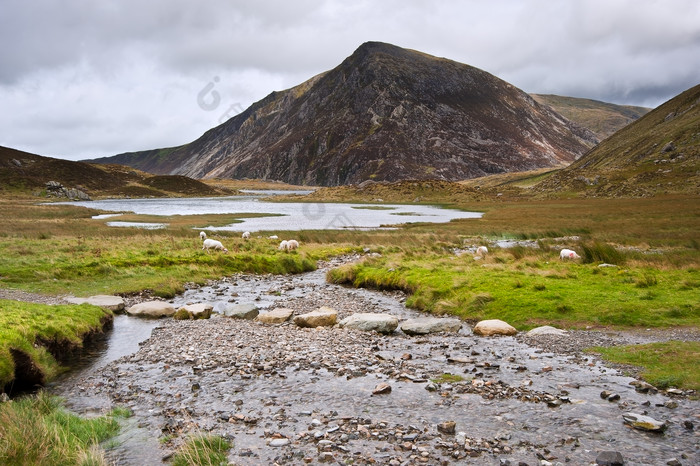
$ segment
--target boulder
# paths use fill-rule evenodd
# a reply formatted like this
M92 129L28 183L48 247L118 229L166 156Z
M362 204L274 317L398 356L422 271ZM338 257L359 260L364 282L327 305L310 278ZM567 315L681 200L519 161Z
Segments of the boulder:
M187 312L189 318L194 320L201 319L209 319L211 315L213 309L213 305L204 303L199 303L195 304L192 304L181 307L178 312L183 311Z
M398 326L398 318L395 316L387 314L375 313L357 313L345 318L339 322L340 327L345 327L365 331L375 331L379 333L388 334L393 333Z
M76 298L72 297L66 298L66 301L76 304L81 304L86 303L98 306L116 313L123 311L125 307L125 303L124 299L118 296L104 295L97 295L86 298Z
M486 320L477 323L473 330L474 334L483 336L502 335L514 335L518 332L515 328L503 321L496 319Z
M261 322L269 324L277 324L285 322L292 316L294 312L292 309L284 308L277 308L269 312L258 315L256 319Z
M568 334L567 330L558 329L554 327L550 326L541 326L533 329L527 332L526 335L528 336L551 335L564 336Z
M616 451L601 451L596 458L596 464L599 466L624 466L624 461L623 457L621 453Z
M258 316L259 312L257 307L253 304L229 304L224 307L222 314L228 317L249 320L253 320Z
M295 324L300 327L314 328L324 326L332 326L336 324L337 320L337 310L323 306L317 310L304 314L295 316L294 321Z
M667 422L662 422L647 416L630 412L623 414L624 423L636 429L651 432L664 432L668 426Z
M175 314L175 308L169 303L162 301L147 301L132 306L127 310L127 314L139 317L154 318L169 317Z
M401 324L401 330L408 335L420 335L444 332L457 333L461 328L462 323L459 319L451 318L421 317L422 318L408 319Z

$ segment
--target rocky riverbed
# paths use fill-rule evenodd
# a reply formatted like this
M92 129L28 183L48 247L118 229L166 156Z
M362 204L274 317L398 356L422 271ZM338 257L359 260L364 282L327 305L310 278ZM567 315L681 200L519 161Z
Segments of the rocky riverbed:
M228 460L234 464L513 464L593 464L603 451L619 452L627 464L700 464L699 438L700 404L681 392L659 392L637 384L614 368L603 366L593 355L582 353L584 347L675 338L673 331L632 333L570 332L564 336L477 337L465 323L460 333L410 336L398 330L389 336L335 327L304 329L289 322L273 325L215 315L210 320L163 320L134 354L124 356L101 367L81 371L52 388L79 412L99 411L117 405L132 408L134 415L110 458L118 464L156 464L169 456L190 434L210 433L230 438L234 445ZM297 315L326 305L337 310L339 320L357 312L387 312L404 320L418 315L403 306L403 295L345 288L325 283L325 271L336 264L330 262L314 273L284 277L236 275L200 288L191 288L172 303L207 302L219 307L231 302L254 303L264 311L279 307L292 308ZM649 416L663 424L663 433L652 433L627 426L622 415L629 413ZM697 332L687 331L683 339L698 339Z

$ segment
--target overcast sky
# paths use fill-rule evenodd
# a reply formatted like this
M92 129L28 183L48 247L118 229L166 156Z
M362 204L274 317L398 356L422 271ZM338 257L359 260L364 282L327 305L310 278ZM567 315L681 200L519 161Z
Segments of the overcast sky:
M123 0L0 0L0 144L38 154L76 160L187 143L275 90L286 89L339 64L365 41L381 41L447 58L481 68L530 93L546 93L590 98L609 102L654 107L700 82L700 0L545 0L444 1L401 0L345 1Z

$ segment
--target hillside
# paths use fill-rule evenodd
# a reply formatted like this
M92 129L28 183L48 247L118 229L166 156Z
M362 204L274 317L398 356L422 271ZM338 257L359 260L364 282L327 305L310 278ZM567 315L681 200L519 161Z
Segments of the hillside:
M364 44L337 67L287 91L274 92L223 124L207 132L194 142L179 147L126 154L94 160L101 163L120 163L155 173L180 174L195 178L251 178L283 181L291 184L333 186L372 180L430 179L459 180L490 174L533 169L570 163L598 141L593 134L570 122L520 90L486 72L464 64L383 43L371 42Z
M599 140L605 139L650 111L650 108L633 106L620 105L588 99L552 95L530 94L538 103L552 107L555 111L571 121L593 132Z
M82 193L90 197L126 197L205 196L227 194L232 192L211 187L199 181L181 176L156 176L131 168L119 165L105 165L71 161L46 157L0 146L0 195L26 195L26 194L82 197Z
M667 193L683 193L700 194L700 84L670 100L608 138L584 156L569 166L544 180L533 188L535 192L553 195L564 193L577 193L589 196L644 196Z

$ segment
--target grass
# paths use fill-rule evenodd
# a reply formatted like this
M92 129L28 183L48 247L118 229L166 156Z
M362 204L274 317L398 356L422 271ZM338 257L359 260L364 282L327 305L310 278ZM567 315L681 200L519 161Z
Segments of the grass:
M438 377L430 380L435 383L455 383L460 382L465 380L464 376L448 373L443 373Z
M406 291L409 295L406 304L410 307L436 314L451 313L466 320L501 319L522 330L545 324L576 328L613 326L624 327L659 327L700 325L700 288L683 285L697 282L700 272L697 268L666 270L662 273L647 266L600 268L596 265L562 262L556 258L556 251L549 252L533 250L517 260L506 250L493 250L486 260L476 261L469 254L457 257L450 253L414 252L402 250L358 263L331 270L328 275L329 281L360 287Z
M227 452L233 445L227 440L219 436L196 434L187 440L174 456L172 462L172 466L187 466L191 465L212 466L227 465Z
M79 417L67 411L59 398L49 395L42 391L35 395L0 404L0 463L6 465L107 465L103 452L99 447L100 443L113 436L119 431L118 417L124 417L126 413L122 410L115 411L106 416L88 419Z
M6 300L0 300L0 387L10 387L17 373L21 373L21 379L29 382L41 384L51 379L62 370L57 358L74 349L82 346L84 338L88 333L101 331L105 322L112 319L111 313L99 307L86 304L80 305L65 305L55 306Z
M606 360L617 363L632 365L643 368L641 375L645 380L658 388L663 389L674 387L679 387L700 391L700 350L700 342L669 341L640 345L634 345L614 347L596 347L591 350L602 355Z

